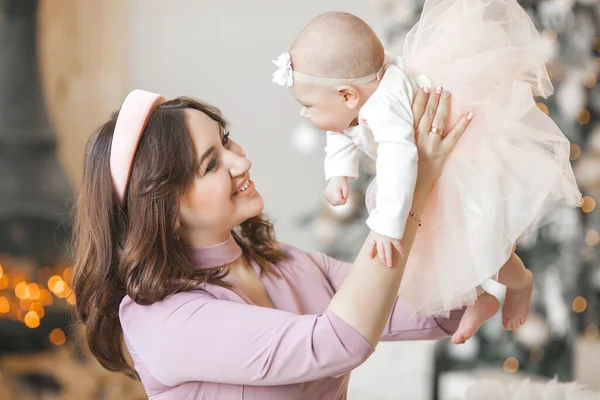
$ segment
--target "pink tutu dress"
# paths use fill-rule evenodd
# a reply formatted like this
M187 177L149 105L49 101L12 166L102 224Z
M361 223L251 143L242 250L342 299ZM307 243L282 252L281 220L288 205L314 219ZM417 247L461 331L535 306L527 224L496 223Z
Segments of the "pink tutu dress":
M473 111L474 119L445 164L443 172L428 200L419 230L411 252L399 294L411 306L413 314L448 315L449 311L475 302L479 286L485 281L496 276L521 237L549 221L551 211L562 205L579 206L582 200L569 160L570 146L569 141L551 119L536 106L533 95L548 97L553 90L545 65L547 59L542 49L542 40L529 17L515 0L426 0L420 20L407 35L403 56L407 73L411 76L425 75L436 85L441 85L452 93L451 128L465 112ZM377 189L371 184L367 197L372 197Z

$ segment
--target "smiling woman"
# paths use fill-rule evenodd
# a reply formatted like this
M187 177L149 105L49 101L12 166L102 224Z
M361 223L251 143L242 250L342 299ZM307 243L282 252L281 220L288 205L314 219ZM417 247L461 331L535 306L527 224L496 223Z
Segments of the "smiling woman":
M448 320L431 317L410 318L406 305L396 298L406 260L395 256L394 268L385 268L369 257L365 245L353 266L318 253L309 253L275 241L272 225L262 217L264 202L249 176L251 164L240 145L230 138L226 123L218 109L199 101L183 97L167 101L161 96L139 90L130 93L120 111L114 113L92 136L87 145L82 183L77 204L75 246L77 251L73 275L78 317L86 324L87 342L93 354L105 368L140 378L149 397L157 399L290 399L345 398L348 374L368 357L379 340L439 339L455 331L463 310L452 313ZM466 119L442 142L429 142L431 121L424 117L420 137L424 144L420 178L415 193L414 210L421 210L447 156L468 124ZM415 103L419 121L429 96L421 91ZM418 225L410 221L406 228L405 245L409 249ZM123 338L135 365L128 364L121 344ZM449 100L441 100L439 109L447 113Z
M229 137L229 133L224 133L225 125L224 121L219 122L197 109L192 109L185 112L186 119L195 149L199 157L199 174L181 199L180 212L180 233L188 244L194 246L202 246L221 242L226 239L230 231L229 227L239 225L247 219L261 213L264 206L263 198L255 191L249 175L251 163L240 146Z

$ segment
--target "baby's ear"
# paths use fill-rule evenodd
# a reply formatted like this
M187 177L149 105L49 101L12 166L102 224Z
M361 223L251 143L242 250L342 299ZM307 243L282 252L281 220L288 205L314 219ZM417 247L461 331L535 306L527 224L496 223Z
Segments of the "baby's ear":
M355 87L351 86L342 86L337 88L337 92L346 106L346 107L350 109L354 109L358 107L359 101L359 92Z

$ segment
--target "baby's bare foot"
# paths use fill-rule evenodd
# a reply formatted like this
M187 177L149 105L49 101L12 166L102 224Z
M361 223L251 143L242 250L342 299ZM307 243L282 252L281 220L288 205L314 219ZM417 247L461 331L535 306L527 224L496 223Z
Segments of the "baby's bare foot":
M534 283L534 279L531 271L527 270L526 275L527 277L524 281L522 287L514 288L507 288L505 299L502 310L502 315L503 325L506 330L515 330L525 323L529 313L530 308L530 304Z
M474 335L484 322L491 318L499 309L499 301L493 296L487 293L485 293L479 296L475 304L471 306L468 306L460 322L457 330L452 337L452 343L457 344L463 344Z

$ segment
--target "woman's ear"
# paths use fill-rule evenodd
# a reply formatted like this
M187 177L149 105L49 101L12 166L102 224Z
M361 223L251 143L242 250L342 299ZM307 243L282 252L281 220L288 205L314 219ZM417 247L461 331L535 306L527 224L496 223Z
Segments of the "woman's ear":
M348 109L355 109L358 105L360 100L360 96L358 91L355 87L351 86L342 86L337 89L337 92L343 102Z

